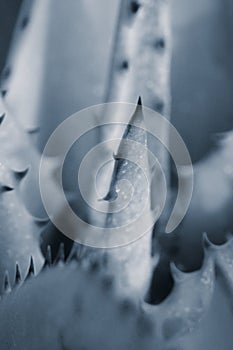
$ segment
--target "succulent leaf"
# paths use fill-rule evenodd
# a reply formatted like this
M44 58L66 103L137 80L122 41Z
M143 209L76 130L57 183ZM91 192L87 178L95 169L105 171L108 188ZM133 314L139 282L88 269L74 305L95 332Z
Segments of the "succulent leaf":
M0 331L1 348L11 350L16 346L21 349L60 349L63 345L64 349L122 349L146 349L151 350L155 348L159 350L164 349L156 339L150 318L146 316L133 300L129 301L126 297L118 295L111 277L102 270L98 270L90 275L87 270L73 261L71 263L48 268L34 278L26 281L19 288L15 289L8 295L4 296L0 306L0 314L3 315Z
M109 191L105 200L109 200L109 212L107 215L105 224L106 228L122 227L127 239L127 229L126 225L130 224L134 225L135 233L138 228L136 223L139 218L145 231L140 237L136 237L136 241L122 247L112 249L106 253L113 259L113 264L121 288L127 289L129 293L135 293L144 296L149 283L152 265L151 252L151 232L152 228L148 231L143 226L143 219L145 222L145 227L149 226L147 220L151 220L151 225L153 227L150 200L150 169L148 160L147 135L144 124L141 98L139 97L138 103L135 111L125 131L116 156L112 178ZM135 266L138 266L137 275L137 279L135 279ZM128 182L132 186L127 186Z

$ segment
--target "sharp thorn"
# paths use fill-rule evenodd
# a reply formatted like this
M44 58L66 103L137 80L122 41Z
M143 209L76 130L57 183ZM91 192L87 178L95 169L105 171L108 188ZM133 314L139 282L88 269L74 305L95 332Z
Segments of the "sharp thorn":
M7 90L2 90L1 92L3 99L7 94Z
M214 244L210 241L206 232L204 232L203 235L203 246L205 251L207 251L213 248L214 248Z
M76 244L73 244L72 248L67 259L67 262L76 261L76 262L80 262L79 258L78 249Z
M51 266L52 265L52 261L51 246L49 245L48 244L45 258L44 266L43 264L43 269Z
M27 132L28 134L32 135L36 134L40 132L40 127L34 127L36 128L28 129Z
M133 14L137 13L137 12L141 6L141 4L137 1L132 1L130 5L130 10L131 8L132 13L135 13Z
M8 192L13 190L15 189L11 186L7 185L2 185L0 189L1 189L1 192Z
M0 126L5 118L5 113L3 113L0 117Z
M100 199L97 200L99 201L105 201L112 202L118 198L118 194L114 191L109 191L106 195L106 196Z
M111 198L110 194L109 193L104 197L97 200L99 201L109 201Z
M134 114L131 119L131 124L134 119L137 120L137 119L141 121L143 120L144 114L143 116L142 105L142 100L140 96L137 103L136 109L134 113Z
M67 259L66 260L67 263L74 261L79 264L83 262L86 258L87 248L81 244L77 243L74 243Z
M11 287L9 277L8 271L5 271L4 282L3 286L3 290L4 294L7 294L11 292Z
M28 271L26 276L26 280L27 279L35 275L35 271L33 258L31 255L30 260L30 262Z
M85 246L81 244L79 244L78 247L77 253L79 258L81 259L79 260L83 260L81 262L88 259L87 256L89 255L88 248Z
M21 274L18 263L16 263L15 277L15 281L14 286L15 286L19 285L22 279L21 276Z
M62 263L63 264L65 260L65 253L64 244L65 243L61 242L59 247L58 250L56 257L54 261L54 265L56 265L60 263Z
M128 137L128 135L129 129L130 129L135 126L141 125L141 123L143 123L144 118L142 106L142 101L140 96L137 103L137 105L130 120L127 128L123 136L123 139Z
M113 159L116 161L121 159L123 158L119 157L119 155L113 153Z
M142 101L141 96L139 96L137 104L138 106L142 106Z
M179 282L183 280L184 279L186 274L178 268L175 264L175 263L172 262L170 266L172 276L175 282Z
M23 180L29 171L29 167L27 167L27 168L21 171L14 171L14 175L17 181L19 181L19 182Z

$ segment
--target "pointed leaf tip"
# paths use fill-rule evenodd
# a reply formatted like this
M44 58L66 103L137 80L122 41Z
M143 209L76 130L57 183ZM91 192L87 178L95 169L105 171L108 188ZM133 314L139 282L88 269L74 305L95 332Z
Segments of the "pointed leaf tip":
M140 106L142 106L142 101L141 96L139 96L137 105Z
M142 100L140 96L139 96L137 104L133 114L129 122L130 125L134 125L136 122L136 126L139 122L140 125L144 120L144 117L142 105ZM124 139L124 136L123 137Z
M113 202L119 197L119 192L123 193L118 186L120 181L128 178L132 179L133 183L131 182L133 187L138 188L134 192L131 203L127 204L127 209L128 215L125 215L125 210L119 210L119 205L115 202L118 207L117 213L107 213L105 224L107 228L114 222L119 224L119 220L122 220L122 224L125 224L130 218L129 216L139 215L140 210L144 210L142 203L149 205L147 193L148 187L147 177L145 177L144 171L149 172L147 141L147 132L145 126L143 112L141 104L141 97L139 97L138 104L137 106L133 105L135 109L128 123L124 132L117 151L117 155L113 155L114 161L114 168L112 174L110 187L108 193L103 199L104 201ZM126 186L124 190L125 193L124 198L128 197L125 191L129 191ZM114 205L112 202L110 206ZM133 156L135 157L133 162ZM138 205L135 203L141 203Z

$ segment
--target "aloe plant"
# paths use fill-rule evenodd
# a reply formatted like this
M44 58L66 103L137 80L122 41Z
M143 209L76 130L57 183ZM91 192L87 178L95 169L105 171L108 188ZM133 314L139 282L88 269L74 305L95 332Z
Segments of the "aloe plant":
M15 268L15 289L7 274L2 278L4 287L0 309L3 321L0 332L3 346L8 349L14 348L14 343L27 349L41 347L41 340L44 348L56 348L60 346L77 349L84 345L93 347L97 339L105 347L113 341L113 347L132 348L140 347L151 349L155 347L165 349L174 348L188 333L192 334L209 310L215 287L215 267L220 270L231 291L231 276L228 272L229 268L228 264L232 264L231 242L221 248L216 248L205 238L206 256L202 268L192 273L184 273L173 265L171 270L174 281L174 288L168 297L162 304L154 305L143 299L144 286L138 296L129 284L136 279L131 275L137 273L137 279L138 285L142 277L151 275L150 249L151 245L151 232L144 239L140 239L127 247L117 248L115 253L111 250L106 252L108 259L107 267L96 250L93 255L89 253L81 255L76 245L65 263L64 258L64 251L62 246L54 263L57 267L51 265L51 252L49 247L43 270L36 278L31 277L34 269L32 260L26 271L29 276L24 283L20 274L22 261ZM142 108L140 103L127 129L115 159L115 168L110 190L105 200L110 200L110 206L115 205L111 200L115 198L122 175L131 177L135 176L135 185L139 190L128 209L128 214L124 211L114 214L108 214L106 221L106 228L127 222L129 217L137 215L137 211L141 211L138 200L146 190L141 182L142 178L133 164L128 163L126 154L132 150L123 147L124 140L133 136L146 146L146 134L140 127L142 120ZM8 182L3 186L2 200L7 193L14 193ZM37 245L31 248L32 254L36 258ZM98 323L100 327L100 333L94 331ZM25 249L17 245L18 250L25 253ZM125 297L132 299L131 303L124 301ZM59 316L61 313L66 317L62 321ZM112 327L112 323L117 322L117 329ZM113 285L113 278L108 276L114 273L115 281ZM17 181L21 174L14 173ZM14 337L10 336L12 327L14 331ZM69 287L64 290L61 286L65 284ZM139 270L137 264L143 260ZM73 329L70 325L77 325L77 329ZM38 312L36 305L34 310L31 304L38 305ZM16 239L16 231L11 240ZM135 121L141 122L135 127ZM12 317L15 311L18 317ZM126 323L122 325L122 316ZM80 331L80 335L77 340L76 336ZM149 258L149 265L145 260ZM29 234L30 240L34 237ZM100 318L104 323L100 324ZM126 175L122 174L124 170Z
M232 209L232 132L225 136L215 151L207 159L194 166L196 185L189 213L174 234L167 235L153 227L154 212L152 200L161 195L160 183L153 183L153 174L148 156L148 135L145 129L141 97L121 138L117 152L112 156L113 172L102 177L101 182L107 195L101 200L107 202L108 210L104 217L106 248L93 248L69 241L73 246L69 254L62 235L47 218L41 219L35 216L44 214L39 192L38 177L40 154L33 143L32 136L34 130L25 130L28 121L33 121L41 99L39 82L35 85L33 109L25 109L26 117L16 111L22 97L18 96L17 74L21 74L20 59L25 53L22 42L30 19L26 15L30 2L24 3L15 32L15 40L7 61L13 72L2 84L2 98L0 102L0 266L0 282L2 286L0 305L0 341L2 349L140 349L176 350L219 349L215 327L219 328L221 337L227 337L226 349L233 347L233 340L230 331L216 326L218 317L224 322L222 306L230 325L233 317L228 308L232 297L233 279L231 270L233 265L232 242L228 235L232 229L231 215ZM168 1L128 1L121 1L120 10L108 83L106 101L119 101L134 102L142 93L144 104L168 116L170 108L169 81L170 44L169 40ZM66 214L60 206L54 174L57 162L53 159L47 159L47 167L42 179L53 194L56 212L66 221ZM116 228L127 238L127 225L131 223L137 239L119 247L107 248L111 238L109 231ZM154 149L169 176L166 156L158 143ZM100 128L99 141L107 140L110 130L116 135L120 129ZM31 15L38 16L49 3L35 2ZM138 238L140 227L151 227ZM127 198L131 199L122 210L121 206ZM73 200L80 201L73 191ZM82 2L82 10L84 14L87 9ZM132 190L124 180L131 183ZM41 50L45 43L42 37ZM163 138L168 138L166 129ZM221 190L215 188L216 181ZM59 245L56 257L54 253Z

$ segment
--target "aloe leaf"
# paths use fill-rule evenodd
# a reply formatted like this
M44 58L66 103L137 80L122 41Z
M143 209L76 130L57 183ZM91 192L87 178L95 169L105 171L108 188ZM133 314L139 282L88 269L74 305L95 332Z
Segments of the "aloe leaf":
M94 270L90 267L81 267L73 259L71 263L48 268L35 277L30 278L3 298L0 307L2 318L0 332L1 346L3 350L17 348L30 349L57 349L61 348L74 349L92 348L113 349L130 349L135 350L140 349L164 349L156 339L150 318L146 316L134 301L127 299L124 295L118 296L112 276L107 274L101 270Z

